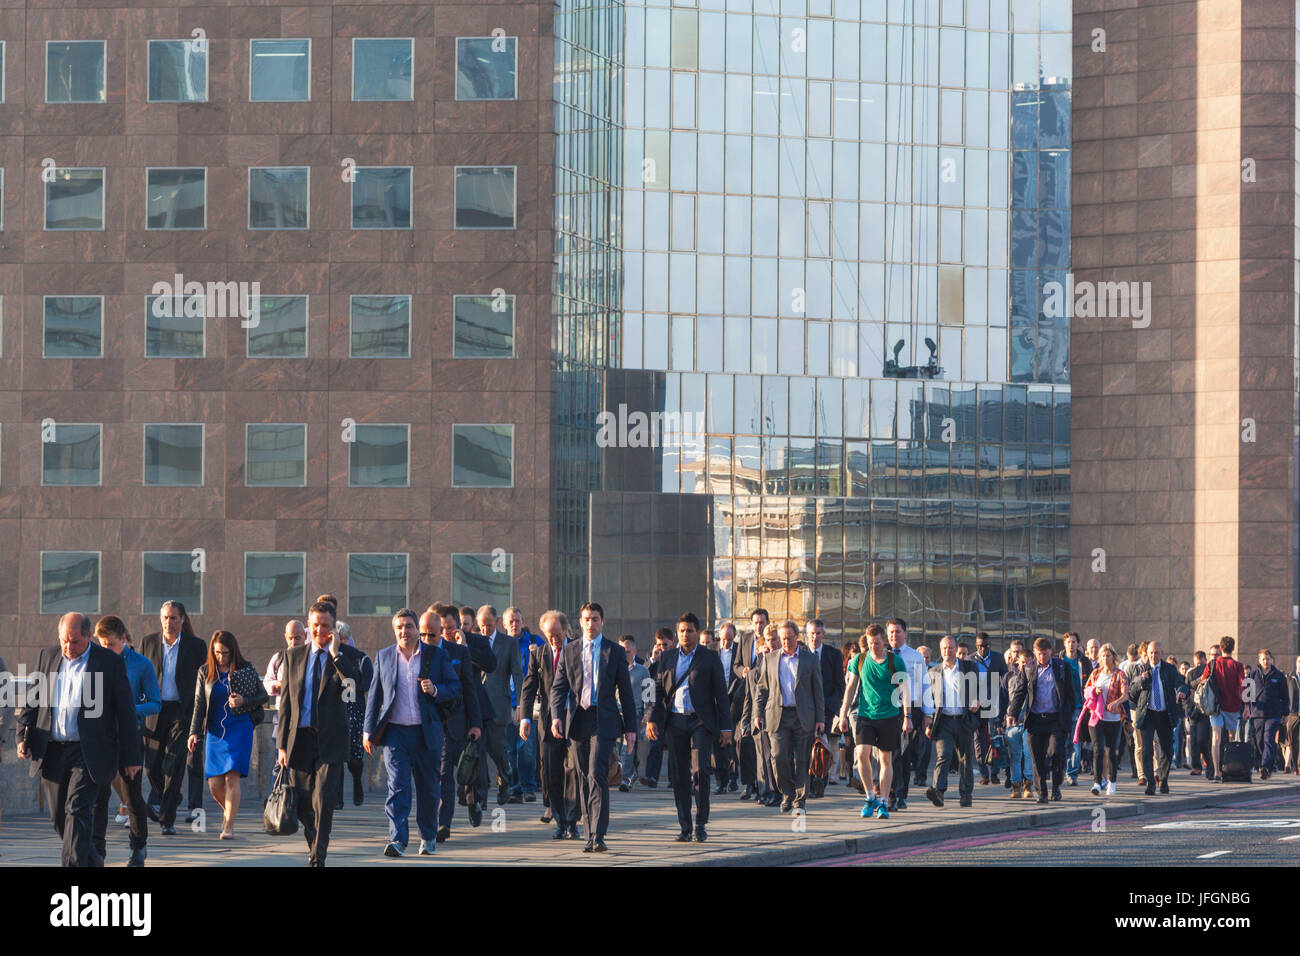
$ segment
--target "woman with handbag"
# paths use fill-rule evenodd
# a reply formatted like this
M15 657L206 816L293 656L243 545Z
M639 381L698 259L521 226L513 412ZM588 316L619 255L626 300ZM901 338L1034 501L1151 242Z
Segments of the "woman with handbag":
M1114 795L1116 791L1118 753L1121 745L1124 708L1129 699L1128 683L1124 673L1119 667L1116 653L1112 645L1106 644L1101 647L1098 657L1098 665L1091 673L1084 691L1084 715L1080 719L1080 729L1084 720L1088 722L1094 746L1094 784L1090 791L1094 795L1102 795L1104 786L1106 795Z
M194 752L199 742L200 733L206 732L205 751L205 767L211 793L224 812L220 839L233 839L233 821L239 807L241 795L241 778L248 775L253 741L253 728L261 719L263 705L269 698L256 668L242 657L235 637L230 631L218 630L210 638L206 663L200 668L196 682L194 711L188 745L190 752Z

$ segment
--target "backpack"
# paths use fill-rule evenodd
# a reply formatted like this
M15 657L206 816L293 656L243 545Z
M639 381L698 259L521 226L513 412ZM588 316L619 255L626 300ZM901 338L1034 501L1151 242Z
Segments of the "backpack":
M1213 717L1219 714L1220 710L1219 698L1212 677L1217 667L1207 666L1203 678L1193 693L1193 705L1200 713L1207 717Z

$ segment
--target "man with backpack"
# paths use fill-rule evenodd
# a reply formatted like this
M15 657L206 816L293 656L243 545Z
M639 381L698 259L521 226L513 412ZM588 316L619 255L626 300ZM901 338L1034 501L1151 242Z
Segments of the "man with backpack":
M1245 676L1244 667L1232 657L1236 639L1225 635L1218 644L1220 653L1207 668L1199 684L1197 705L1209 716L1212 735L1212 749L1211 780L1222 783L1224 733L1233 740L1239 728L1242 705L1241 691ZM1201 691L1208 684L1210 689Z

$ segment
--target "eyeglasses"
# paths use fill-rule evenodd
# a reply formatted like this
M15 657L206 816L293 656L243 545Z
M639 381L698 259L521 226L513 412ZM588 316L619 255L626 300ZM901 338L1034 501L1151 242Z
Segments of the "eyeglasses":
M433 636L439 632L425 631L420 631L418 636L425 637L429 637Z

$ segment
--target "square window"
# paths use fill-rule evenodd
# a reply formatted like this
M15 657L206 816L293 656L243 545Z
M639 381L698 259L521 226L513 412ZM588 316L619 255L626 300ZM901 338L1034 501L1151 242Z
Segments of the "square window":
M250 41L250 102L304 102L310 100L311 39L255 39Z
M54 170L53 180L45 183L45 230L102 230L104 226L104 167L94 168L60 168Z
M411 229L411 167L357 167L352 185L352 229Z
M251 423L246 425L245 471L244 481L245 487L306 487L306 446L307 428L306 424Z
M183 604L190 615L202 614L202 572L196 568L196 557L191 551L171 552L146 552L142 556L142 614L154 614L165 601L175 600Z
M42 425L42 486L98 486L101 482L101 440L102 426L98 424L55 424L47 430Z
M407 605L408 554L355 553L348 555L348 616L389 616Z
M307 354L307 296L269 296L261 295L254 304L255 314L247 331L247 357L268 358L305 358Z
M458 424L453 426L453 487L511 487L513 483L513 425L479 424Z
M144 425L144 485L149 486L202 486L204 479L204 426L200 424L180 424L161 423Z
M451 601L457 605L478 607L487 604L500 608L512 605L513 554L497 555L489 554L452 554Z
M151 230L202 229L206 228L206 168L149 168L147 172L147 217L146 228Z
M456 65L457 73L456 100L513 100L517 98L516 76L517 72L517 37L463 37L457 39L457 52Z
M151 295L145 297L146 336L144 356L166 358L203 358L205 353L205 315L206 297L196 295L185 298L167 295Z
M512 358L515 320L515 296L479 296L459 295L454 297L454 358Z
M350 299L350 358L410 358L410 296L353 295Z
M208 41L201 39L185 40L150 40L148 46L148 102L206 102L208 98Z
M100 552L42 551L41 556L41 614L76 612L98 614L100 607Z
M409 448L410 426L406 424L356 424L349 452L349 483L351 487L409 487Z
M515 166L493 167L455 167L455 229L515 229L516 208L515 185Z
M102 358L103 298L99 296L46 296L43 300L43 357L48 358Z
M352 97L353 101L409 101L413 99L412 67L413 63L413 47L411 38L353 38L353 76Z
M309 195L310 167L298 167L253 167L249 169L249 196L248 229L307 229L309 221Z
M46 103L106 103L105 67L106 43L102 41L46 41Z
M245 552L245 615L270 615L286 617L302 617L305 612L305 552L267 553Z

